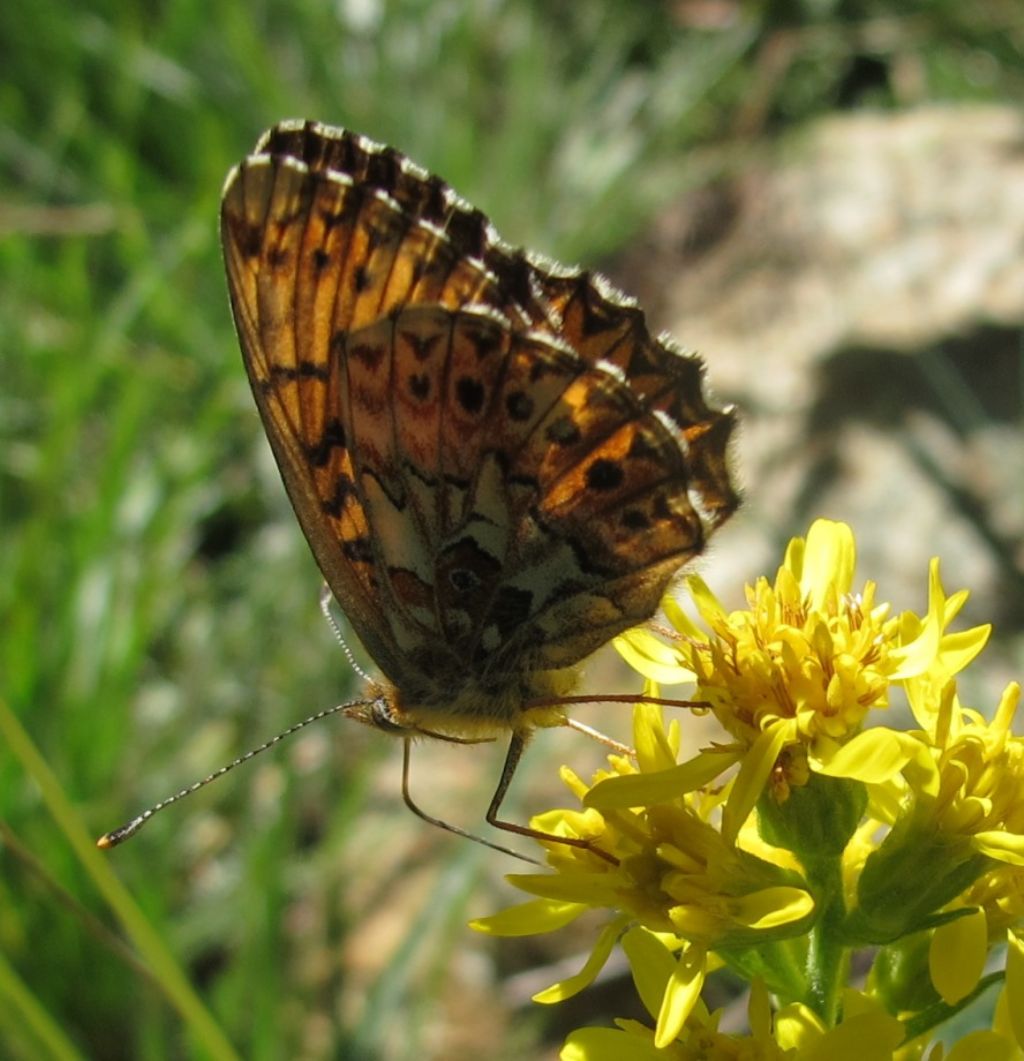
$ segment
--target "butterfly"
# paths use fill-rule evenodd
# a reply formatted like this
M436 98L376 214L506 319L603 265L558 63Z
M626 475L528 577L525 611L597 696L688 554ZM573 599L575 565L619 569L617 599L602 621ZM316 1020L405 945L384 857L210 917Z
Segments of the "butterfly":
M708 404L700 360L650 333L638 306L596 274L557 265L503 243L484 214L396 150L345 130L311 122L284 122L269 130L227 178L222 201L221 232L232 311L253 394L292 505L330 591L384 677L344 713L407 738L425 735L466 743L509 737L509 754L487 821L532 836L534 831L498 820L498 806L528 737L535 728L563 724L580 661L619 633L652 617L670 581L739 504L726 457L737 414Z

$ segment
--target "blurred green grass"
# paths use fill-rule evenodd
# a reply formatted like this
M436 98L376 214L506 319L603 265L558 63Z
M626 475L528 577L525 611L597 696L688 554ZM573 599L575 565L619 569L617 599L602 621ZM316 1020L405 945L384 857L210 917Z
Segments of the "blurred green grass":
M316 117L397 145L487 211L509 240L589 265L621 246L654 210L751 138L840 107L913 103L891 72L917 57L919 98L1020 98L1020 53L1002 31L1008 5L936 3L718 3L719 22L699 26L698 4L387 2L41 2L0 6L0 514L0 691L92 832L99 832L353 689L352 677L316 609L317 577L262 438L231 329L217 242L217 204L224 175L264 128L283 117ZM482 861L470 844L444 847L444 865L401 911L404 939L375 983L353 985L345 944L360 913L388 903L391 885L352 884L366 852L392 844L397 829L376 795L383 741L338 738L332 725L161 817L109 861L234 1048L245 1058L423 1057L436 1030L430 1007L445 992L447 955L462 942L466 903ZM218 1055L217 1045L167 1001L166 994L89 931L84 910L115 930L114 914L12 747L0 746L0 815L10 832L0 851L0 1055L15 1057L163 1058ZM418 874L416 849L390 866L397 879ZM791 52L782 71L768 60L781 41Z

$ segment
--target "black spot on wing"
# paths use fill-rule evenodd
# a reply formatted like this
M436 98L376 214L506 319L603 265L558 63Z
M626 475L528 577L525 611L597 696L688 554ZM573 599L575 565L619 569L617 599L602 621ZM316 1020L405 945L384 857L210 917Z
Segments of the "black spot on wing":
M354 484L348 475L342 474L337 477L332 495L322 501L321 506L324 513L333 518L337 519L341 517L348 500L354 492ZM346 556L349 554L346 547Z
M580 432L578 427L571 417L566 415L558 418L551 423L546 430L546 437L550 442L560 445L572 445L580 440Z
M528 421L534 413L535 404L532 398L521 389L508 394L505 401L506 410L511 420L518 422Z
M638 509L627 509L622 512L620 521L622 526L628 530L635 531L640 531L649 529L650 525L650 521L646 514Z
M501 587L495 597L488 616L488 622L497 627L502 639L507 639L529 618L533 602L533 593L527 590L507 585Z
M274 270L282 270L287 268L291 260L291 253L278 247L270 247L266 253L266 259L269 266Z
M339 419L334 418L325 425L324 430L316 444L306 447L306 455L309 462L317 467L324 467L329 461L333 450L337 448L344 449L347 444L344 428Z
M441 341L442 336L438 334L420 335L413 331L407 330L400 333L400 340L408 345L417 361L423 362L431 357L437 344Z
M361 343L348 348L349 357L363 365L369 371L373 372L379 368L387 353L387 346L382 343Z
M431 389L430 384L430 379L427 375L414 373L409 375L408 380L408 385L409 391L415 399L421 402L425 401L429 398Z
M299 379L315 379L326 382L329 378L329 368L324 364L304 359L294 366L276 364L270 365L270 374L275 383L295 381Z
M343 541L343 552L348 560L359 563L372 563L374 559L372 547L370 540L366 535Z
M485 389L479 380L464 375L456 381L455 392L457 401L463 410L472 415L477 415L483 407L485 396Z
M586 474L586 480L588 488L598 491L607 491L616 489L623 483L624 473L621 463L604 458L598 458L588 468Z

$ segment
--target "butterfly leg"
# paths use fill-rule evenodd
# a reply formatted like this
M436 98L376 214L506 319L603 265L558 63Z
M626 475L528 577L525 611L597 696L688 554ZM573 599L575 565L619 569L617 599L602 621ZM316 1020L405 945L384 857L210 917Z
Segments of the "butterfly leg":
M407 807L418 817L427 823L483 845L489 848L538 866L543 865L536 860L506 847L494 843L426 813L413 800L409 785L412 738L404 738L403 746L402 797Z
M634 749L611 738L592 727L586 725L573 718L567 717L564 722L565 726L585 735L604 745L620 755L635 758L636 753Z
M493 827L545 842L553 842L583 849L589 851L614 865L620 864L615 857L597 848L588 840L580 838L558 836L498 818L498 813L506 795L513 776L526 746L527 736L514 731L498 784L486 814L486 821Z

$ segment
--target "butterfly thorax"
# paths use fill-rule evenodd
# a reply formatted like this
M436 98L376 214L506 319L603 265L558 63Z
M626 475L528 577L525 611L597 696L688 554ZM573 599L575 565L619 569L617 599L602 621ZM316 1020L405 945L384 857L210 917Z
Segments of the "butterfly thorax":
M511 731L521 732L564 724L565 710L550 702L570 694L577 686L579 675L575 667L560 670L511 675L501 682L492 679L485 682L477 674L451 675L451 681L443 688L421 689L413 696L389 683L375 683L370 690L373 699L348 713L351 717L386 731L409 735L419 734L466 741L487 740L507 735Z

